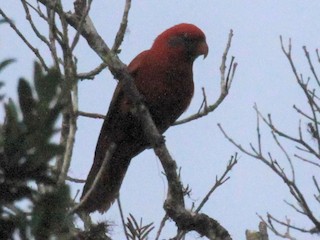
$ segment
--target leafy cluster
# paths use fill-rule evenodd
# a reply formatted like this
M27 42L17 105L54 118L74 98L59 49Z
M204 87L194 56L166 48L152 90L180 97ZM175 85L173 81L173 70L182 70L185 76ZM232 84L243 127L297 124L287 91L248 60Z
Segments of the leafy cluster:
M127 218L126 228L127 230L127 237L132 240L144 240L148 239L148 236L150 232L154 229L153 223L148 224L143 226L142 219L140 219L140 223L137 222L137 221L132 214L129 214L130 217Z
M5 118L4 122L1 126L0 139L0 223L1 227L0 234L5 239L13 238L14 234L18 235L23 239L28 239L31 234L38 239L48 239L52 234L56 235L66 230L68 224L60 224L69 220L69 218L65 216L70 194L67 185L57 186L55 178L51 171L50 163L54 157L62 153L63 149L59 145L52 142L52 138L56 134L55 124L63 108L59 100L60 91L59 87L61 80L59 73L55 69L51 69L48 73L44 74L39 64L35 63L34 72L34 90L26 79L19 79L18 88L18 93L19 107L11 100L4 104L5 114ZM0 65L4 66L10 61L5 61Z

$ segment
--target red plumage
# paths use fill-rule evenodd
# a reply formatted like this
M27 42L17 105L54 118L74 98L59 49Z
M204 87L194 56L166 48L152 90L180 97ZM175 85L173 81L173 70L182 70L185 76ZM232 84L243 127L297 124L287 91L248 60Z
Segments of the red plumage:
M160 133L165 132L174 122L188 107L192 98L194 89L192 67L193 63L197 56L202 55L206 56L208 52L208 47L206 42L204 33L197 27L191 24L183 23L168 29L158 36L155 40L151 48L141 53L129 64L128 68L130 73L134 79L134 83L142 96ZM103 170L102 176L95 189L81 206L81 210L89 213L98 210L101 212L107 211L115 199L118 195L122 181L132 158L147 148L149 144L144 137L142 128L140 122L131 112L132 104L123 91L121 82L119 82L115 91L105 120L104 121L96 147L94 161L82 193L82 199L90 188L102 164L106 152L109 146L113 141L116 145L116 149Z

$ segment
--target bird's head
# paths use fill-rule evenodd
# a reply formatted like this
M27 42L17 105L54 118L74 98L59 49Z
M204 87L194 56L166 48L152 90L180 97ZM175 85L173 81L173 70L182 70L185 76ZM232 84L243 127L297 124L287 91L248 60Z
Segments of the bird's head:
M207 44L205 35L201 29L192 24L183 23L174 26L166 30L157 37L154 42L152 49L154 49L161 52L161 54L167 53L173 57L178 57L178 58L182 57L189 61L194 61L199 55L204 55L204 59L207 56L209 49Z

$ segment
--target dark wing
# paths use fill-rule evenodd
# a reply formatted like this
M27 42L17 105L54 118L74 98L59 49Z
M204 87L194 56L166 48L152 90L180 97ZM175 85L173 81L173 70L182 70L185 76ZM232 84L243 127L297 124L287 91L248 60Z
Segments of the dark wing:
M120 81L116 88L105 119L100 132L96 147L93 164L87 178L81 198L84 197L91 187L100 169L107 151L112 142L117 145L116 149L113 155L109 160L105 169L104 170L100 181L91 193L89 198L84 203L80 209L88 212L92 212L96 210L105 211L109 208L117 196L123 179L129 165L131 159L146 148L146 143L144 142L141 127L138 121L131 112L132 102L124 95L122 84ZM140 62L147 55L147 50L137 56L130 64L128 67L130 72L134 78L139 69Z

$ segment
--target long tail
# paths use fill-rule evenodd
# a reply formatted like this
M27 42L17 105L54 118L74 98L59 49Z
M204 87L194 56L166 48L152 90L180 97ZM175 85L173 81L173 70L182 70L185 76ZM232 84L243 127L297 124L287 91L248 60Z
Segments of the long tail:
M95 155L94 164L93 164L86 181L81 198L81 199L85 198L85 201L81 205L78 211L83 211L89 213L98 210L99 212L103 212L107 211L118 196L120 188L126 173L129 165L132 158L145 149L145 147L139 144L130 142L132 143L122 143L121 145L117 146L111 157L107 161L105 166L101 169L104 157L109 146L108 144L98 144ZM92 190L90 190L97 176L100 169L102 170L102 174L99 179L100 179L95 185ZM85 196L89 190L90 192L86 198Z
M101 212L107 211L118 196L121 185L131 160L126 158L124 159L118 156L117 151L107 162L106 165L102 170L103 171L99 181L98 181L81 207L81 211L82 210L89 213L97 210ZM81 199L85 197L86 193L90 190L100 169L101 168L94 164L91 169L82 193Z

